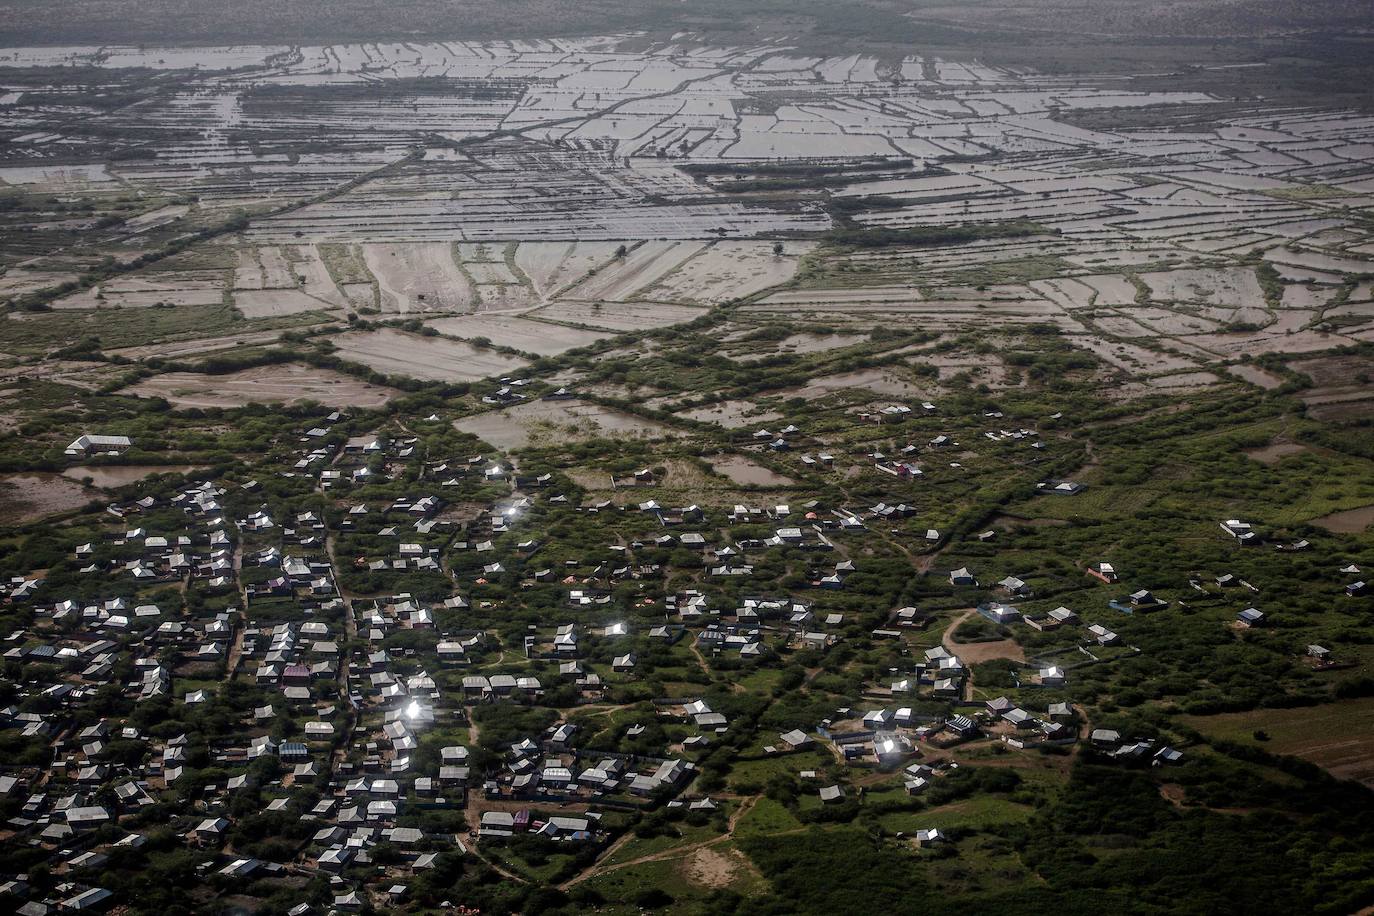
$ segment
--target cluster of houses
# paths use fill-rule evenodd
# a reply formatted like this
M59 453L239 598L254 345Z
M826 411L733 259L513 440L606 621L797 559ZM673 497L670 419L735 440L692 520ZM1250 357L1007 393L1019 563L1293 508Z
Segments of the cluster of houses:
M429 456L416 436L344 435L335 413L297 434L271 479L202 482L108 506L92 539L74 546L69 565L83 587L51 587L37 574L4 584L0 600L32 610L33 624L4 638L4 660L53 674L48 683L21 685L21 702L0 711L0 726L51 749L51 763L0 774L0 793L17 801L14 835L51 851L65 881L62 894L35 900L18 878L1 888L34 914L107 906L109 892L76 881L114 847L142 845L142 833L121 827L169 790L190 793L173 823L180 841L204 855L205 874L243 880L298 873L330 875L338 912L406 899L405 877L435 866L436 851L532 835L564 844L608 840L604 812L658 802L708 812L717 803L689 794L701 755L730 731L730 720L701 698L655 697L658 717L686 735L644 754L621 751L646 733L646 721L620 725L612 740L594 741L563 714L552 725L478 754L482 713L499 704L593 704L620 687L650 683L654 656L696 667L751 670L785 652L826 653L852 637L868 561L849 539L913 528L917 510L898 496L840 506L805 503L664 506L645 493L624 504L597 497L574 506L551 474L528 474L492 455ZM1073 665L1056 655L1015 666L1013 697L975 699L969 665L943 644L917 650L911 635L930 615L911 606L891 612L869 641L898 640L902 661L882 683L866 686L862 707L841 709L812 728L780 731L764 754L825 750L841 764L899 773L906 792L918 796L951 765L950 749L981 739L1017 748L1080 742L1109 759L1163 765L1182 759L1174 748L1092 727L1064 697ZM1098 661L1123 639L1102 623L1084 624L1070 608L1022 614L1036 593L1022 576L987 577L986 595L972 568L949 571L949 589L995 625L1073 631L1072 658ZM311 836L293 862L260 861L237 850L234 800L247 792L261 793L267 811L289 811L311 825ZM232 735L207 741L90 716L86 706L112 691L143 708L236 718ZM859 450L886 481L923 478L920 454L959 445L943 433L922 446ZM563 511L615 537L572 558L542 516ZM507 629L491 625L512 592L540 595L539 621ZM788 590L754 575L763 555L782 550L802 585ZM790 424L753 432L754 448L788 453L807 439ZM73 457L125 452L129 439L87 434L66 450ZM1139 588L1108 603L1123 614L1144 614L1170 605ZM994 424L985 440L1043 450L1037 431ZM936 410L890 405L864 415L880 425ZM614 490L658 486L652 468L611 479ZM425 830L420 814L456 813L469 829ZM1095 561L1085 571L1105 586L1120 586L1122 573L1111 562ZM1248 523L1228 519L1221 527L1242 546L1263 542ZM524 380L504 378L487 403L517 403ZM349 874L383 864L386 884L365 890ZM402 577L434 588L349 588L348 582L389 583ZM1236 616L1237 627L1265 627L1265 613L1250 605ZM808 443L802 466L832 466L836 458ZM1073 481L1047 480L1040 491L1066 497L1083 489ZM1314 643L1304 656L1315 669L1333 665L1331 651ZM836 783L816 788L823 804L843 803L847 790ZM920 550L942 542L938 529L915 526ZM924 847L948 841L932 828L914 838ZM220 771L210 780L191 778L209 765ZM1347 594L1368 592L1356 579Z

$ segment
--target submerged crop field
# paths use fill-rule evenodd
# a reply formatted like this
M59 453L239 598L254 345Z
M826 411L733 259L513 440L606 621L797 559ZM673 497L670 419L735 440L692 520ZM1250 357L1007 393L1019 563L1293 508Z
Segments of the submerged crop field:
M5 911L232 914L389 912L674 914L1163 912L1350 914L1374 905L1374 219L1374 103L1356 86L1369 25L1336 9L1269 15L1202 2L1146 23L1114 0L1088 5L1077 44L1046 37L1073 15L1060 5L817 4L627 2L619 27L602 1L560 9L517 1L462 33L432 28L432 5L406 0L367 25L351 1L311 28L305 0L212 15L196 0L158 42L145 5L71 3L84 14L0 51L0 764L0 905ZM100 22L112 43L82 45Z

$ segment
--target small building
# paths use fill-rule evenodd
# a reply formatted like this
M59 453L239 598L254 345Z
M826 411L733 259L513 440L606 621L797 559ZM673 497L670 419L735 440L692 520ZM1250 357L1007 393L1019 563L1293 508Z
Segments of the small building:
M132 444L131 440L125 436L117 436L82 434L65 449L65 454L69 456L87 456L99 454L115 454L124 452L131 448Z

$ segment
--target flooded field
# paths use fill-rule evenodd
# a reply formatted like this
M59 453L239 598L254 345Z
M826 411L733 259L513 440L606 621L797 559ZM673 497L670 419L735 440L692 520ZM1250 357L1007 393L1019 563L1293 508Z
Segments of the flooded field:
M1356 534L1364 532L1374 525L1374 504L1349 510L1331 513L1311 520L1311 524L1335 533L1348 534Z
M1254 366L1239 365L1230 367L1228 371L1232 374L1246 381L1266 389L1274 389L1283 384L1283 379L1277 375Z
M16 91L7 110L17 122L45 125L16 139L17 156L133 135L160 155L65 165L17 160L0 179L17 188L119 188L162 197L112 232L124 251L151 233L240 209L258 214L214 258L125 273L58 298L58 309L232 304L246 319L361 310L438 319L444 333L553 356L607 334L659 328L700 318L710 306L742 299L748 314L813 319L840 332L784 339L775 352L806 355L846 346L848 333L880 326L940 331L1053 325L1128 377L1174 376L1247 353L1304 352L1374 339L1368 284L1344 291L1346 280L1374 273L1374 249L1357 217L1374 192L1368 166L1374 122L1342 113L1265 104L1237 107L1201 91L1163 89L1147 80L1054 76L923 56L887 61L865 54L828 57L612 36L580 39L272 47L14 49L0 64L20 72L58 62L126 75L141 66L178 73L180 90L100 121L56 115ZM416 342L390 330L341 336L342 355L378 370L432 380L471 380L513 370L519 363L451 341ZM869 167L828 189L854 229L935 233L920 244L831 249L803 236L833 228L835 216L807 181L750 189L757 165L819 158L835 166L870 156ZM71 273L27 261L4 278L18 292ZM1021 220L1026 232L940 242L942 230ZM1281 287L1264 287L1250 252L1262 250ZM298 151L292 141L327 129L330 148ZM232 83L189 61L233 62ZM131 357L197 352L189 342L164 353L138 348Z
M777 473L745 457L732 455L710 459L710 465L713 471L726 477L735 483L746 486L776 487L791 486L795 483L792 479Z
M908 397L923 395L923 388L889 370L869 369L811 379L806 385L777 392L784 397L800 397L811 401L847 389L855 389L885 395Z
M682 416L698 421L715 423L727 429L735 429L758 424L768 423L781 418L782 414L769 409L762 409L754 403L746 401L726 401L680 412Z
M538 355L557 355L576 348L586 346L613 335L609 332L601 332L565 326L523 317L485 314L436 319L426 324L445 335L469 339L484 337L496 345L509 347Z
M460 431L474 435L497 448L509 451L533 445L546 445L570 439L616 436L656 437L672 431L669 427L634 415L577 399L550 401L535 401L500 410L486 412L457 420L453 425Z
M114 489L134 483L157 474L182 474L199 469L195 466L185 465L108 465L104 466L74 466L64 469L61 473L63 477L80 482L90 481L90 485L105 489Z
M100 495L98 491L90 490L79 483L57 474L34 473L30 474L13 474L0 476L0 510L6 518L21 524L79 509Z
M706 310L701 308L670 304L624 303L610 303L571 301L561 301L528 313L530 317L615 332L628 332L657 328L690 321L702 316Z
M771 355L782 353L806 354L819 353L854 345L867 339L861 335L841 334L793 334L777 342L759 348L755 344L740 353L740 357Z
M525 361L463 342L433 337L426 337L390 328L383 328L371 331L349 332L330 339L337 347L337 355L344 359L363 364L380 373L401 375L432 381L467 382L503 375L525 366Z
M143 380L123 391L147 397L162 397L178 408L229 408L251 403L296 403L314 401L331 406L373 408L380 406L399 393L393 389L372 384L339 372L296 364L258 367L222 375L209 375L182 372L168 373Z

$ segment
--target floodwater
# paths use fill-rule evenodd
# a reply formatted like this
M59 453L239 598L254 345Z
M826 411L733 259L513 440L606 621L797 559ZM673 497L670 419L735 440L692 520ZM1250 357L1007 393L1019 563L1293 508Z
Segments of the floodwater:
M1336 512L1311 520L1311 524L1318 526L1335 533L1350 534L1362 533L1374 524L1374 505L1370 505L1353 509Z
M491 411L459 419L454 424L459 431L469 433L502 450L518 449L534 444L551 444L558 439L591 438L605 435L656 436L669 432L670 428L662 424L621 411L577 399L555 401L532 401L501 410Z
M750 486L793 486L794 481L746 458L738 456L727 456L710 461L713 471L727 477L735 483Z
M81 481L89 477L94 486L109 489L114 489L134 483L156 474L181 474L200 469L195 466L183 465L110 465L106 466L74 466L61 471L62 476L72 480Z

